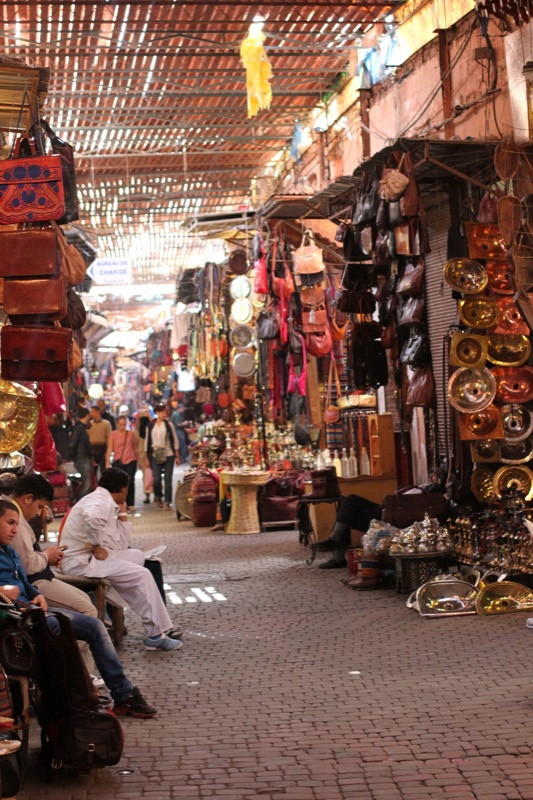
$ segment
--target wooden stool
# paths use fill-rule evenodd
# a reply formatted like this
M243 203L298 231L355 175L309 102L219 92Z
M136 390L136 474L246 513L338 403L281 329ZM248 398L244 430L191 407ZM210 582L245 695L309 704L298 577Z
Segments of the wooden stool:
M106 604L106 589L111 585L107 579L91 578L66 574L56 573L56 578L85 592L94 592L95 596L95 605L98 617L103 622L105 622ZM112 639L116 647L120 646L124 633L124 610L121 606L112 605L111 615L113 624L110 633Z

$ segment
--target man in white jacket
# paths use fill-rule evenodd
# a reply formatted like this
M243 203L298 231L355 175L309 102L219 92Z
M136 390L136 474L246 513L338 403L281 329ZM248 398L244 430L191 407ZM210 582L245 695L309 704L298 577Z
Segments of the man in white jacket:
M126 498L129 479L125 471L115 468L108 468L102 473L97 489L80 500L70 511L64 523L61 544L67 547L64 553L62 568L66 573L94 578L107 578L115 590L142 619L146 630L144 645L147 650L171 651L180 648L182 644L172 626L172 622L152 574L144 565L146 556L143 551L130 548L131 523L127 523Z

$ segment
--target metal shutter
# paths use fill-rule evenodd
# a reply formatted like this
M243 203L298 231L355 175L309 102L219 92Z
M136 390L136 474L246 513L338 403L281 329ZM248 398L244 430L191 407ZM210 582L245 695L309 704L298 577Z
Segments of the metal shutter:
M457 317L457 303L452 297L451 289L442 281L443 267L447 259L447 241L450 224L450 211L447 195L440 195L441 199L438 206L433 207L426 211L427 216L431 251L426 257L426 285L429 334L437 394L437 433L439 454L445 455L445 431L444 384L446 377L443 373L443 339L450 325L454 323Z

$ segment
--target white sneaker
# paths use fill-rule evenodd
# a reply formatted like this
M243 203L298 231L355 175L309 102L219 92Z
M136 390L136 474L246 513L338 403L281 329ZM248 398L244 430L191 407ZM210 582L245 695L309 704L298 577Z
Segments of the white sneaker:
M100 688L104 686L105 685L105 681L101 678L97 676L93 675L91 675L91 680L95 688Z
M158 650L169 651L176 650L182 647L183 643L178 639L169 638L166 634L162 634L159 638L145 638L143 642L145 649L151 651Z

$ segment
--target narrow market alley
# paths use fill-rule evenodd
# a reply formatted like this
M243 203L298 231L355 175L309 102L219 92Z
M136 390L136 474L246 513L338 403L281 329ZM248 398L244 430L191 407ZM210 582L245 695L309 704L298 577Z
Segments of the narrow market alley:
M142 650L140 621L127 613L128 632L120 652L128 674L160 711L153 720L125 719L125 753L119 764L81 780L61 771L53 784L45 784L38 766L37 729L35 723L30 763L18 800L94 800L98 798L170 800L400 800L526 800L533 797L531 632L525 628L526 614L427 620L405 607L405 595L396 595L393 588L366 593L351 591L341 584L339 570L323 571L305 565L306 554L293 530L235 537L198 528L150 505L135 514L134 539L140 545L159 539L167 545L164 563L173 620L185 629L183 649L175 653L153 653Z

